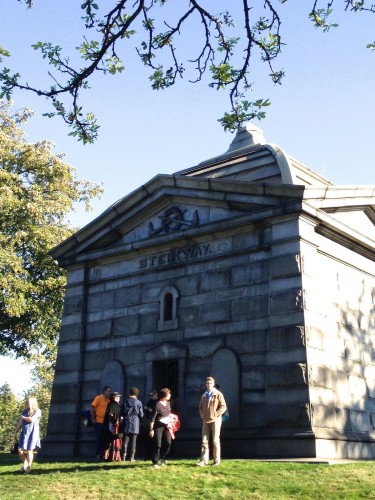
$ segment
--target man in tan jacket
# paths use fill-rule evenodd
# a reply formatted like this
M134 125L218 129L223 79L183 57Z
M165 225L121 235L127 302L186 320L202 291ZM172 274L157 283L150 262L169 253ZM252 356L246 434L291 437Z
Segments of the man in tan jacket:
M213 457L214 461L212 465L217 466L220 464L221 457L220 438L220 433L222 421L222 415L227 409L224 397L222 393L214 387L216 381L211 377L207 377L206 382L206 390L201 397L199 407L199 411L202 422L202 436L201 457L200 461L195 465L200 466L205 466L208 464L209 454L209 446L210 438L212 438L213 448Z

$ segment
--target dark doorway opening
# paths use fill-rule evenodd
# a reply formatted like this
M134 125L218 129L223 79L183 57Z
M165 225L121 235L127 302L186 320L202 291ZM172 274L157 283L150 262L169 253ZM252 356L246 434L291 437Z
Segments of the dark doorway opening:
M153 361L153 385L158 391L162 388L166 387L170 388L172 397L175 401L178 397L178 360L165 360L161 361Z

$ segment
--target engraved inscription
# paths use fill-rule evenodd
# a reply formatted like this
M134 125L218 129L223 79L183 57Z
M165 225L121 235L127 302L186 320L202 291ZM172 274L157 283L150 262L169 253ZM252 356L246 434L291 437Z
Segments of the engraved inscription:
M230 246L229 242L219 242L215 244L209 243L192 245L185 247L177 248L173 248L166 252L157 254L142 258L139 261L139 268L144 269L158 266L169 265L179 263L206 257L212 255L219 253L223 253L229 250Z

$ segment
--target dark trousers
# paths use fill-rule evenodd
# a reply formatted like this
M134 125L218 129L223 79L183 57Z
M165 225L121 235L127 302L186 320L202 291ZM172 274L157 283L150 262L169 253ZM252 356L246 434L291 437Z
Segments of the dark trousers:
M96 456L101 456L102 450L102 434L103 424L101 423L95 423L95 436L96 452Z
M125 460L127 453L129 442L130 440L130 458L134 460L136 450L136 446L137 434L125 434L123 440L123 448L122 450L123 460Z
M169 453L171 446L171 436L168 430L165 426L156 426L154 429L154 452L152 461L154 465L158 463L159 459L166 459Z

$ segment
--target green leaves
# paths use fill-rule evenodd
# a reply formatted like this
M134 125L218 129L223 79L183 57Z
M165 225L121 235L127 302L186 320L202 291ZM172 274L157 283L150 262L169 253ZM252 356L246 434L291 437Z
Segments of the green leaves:
M5 49L1 46L0 47L0 54L4 56L9 57L10 55L10 53ZM0 61L2 60L0 57Z
M37 352L43 352L46 348L50 350L55 346L58 338L66 277L64 271L59 268L48 252L65 238L72 234L73 230L68 224L67 217L75 203L84 202L89 209L90 199L101 194L101 187L77 179L73 168L52 152L52 144L47 141L28 143L22 130L18 127L18 123L24 123L31 114L29 110L13 114L9 103L0 100L0 290L0 353L12 352L19 356L28 358Z
M14 443L14 432L20 415L23 408L22 402L20 400L13 392L9 384L5 382L0 388L0 410L1 414L0 425L0 453L9 453L11 447Z
M62 49L59 45L54 46L49 42L42 42L40 41L32 45L33 50L40 50L42 54L43 59L48 58L50 64L55 66L59 66L61 62L60 54L61 54Z
M310 12L309 17L313 22L315 28L322 28L324 32L328 32L333 26L334 28L338 27L338 23L329 22L328 20L331 15L333 11L330 7L323 9L325 8L319 9L314 9Z
M18 85L18 81L20 77L19 73L10 74L10 69L5 67L0 74L0 83L1 81L0 90L0 99L5 98L10 101L14 88Z
M124 67L121 60L116 56L112 56L105 59L105 65L109 73L113 75L117 73L119 73L123 72L125 68Z
M225 131L234 132L246 122L255 119L259 120L265 118L265 112L263 108L267 108L271 104L269 100L259 99L255 101L242 100L235 103L231 112L226 112L222 118L218 119L218 121L223 127Z
M151 87L155 90L158 90L167 88L174 84L175 76L173 72L173 68L169 68L168 70L164 72L163 67L159 67L149 78L152 83Z
M249 108L243 95L252 90L252 82L257 77L252 62L256 57L265 63L269 77L276 84L281 84L286 73L275 65L284 44L282 40L281 5L286 4L287 0L265 0L259 13L247 0L242 1L243 16L235 27L230 8L223 12L209 11L208 3L198 0L177 2L179 10L168 9L174 3L163 0L108 1L81 0L81 11L84 24L82 31L82 42L76 49L83 68L70 62L76 59L63 55L62 47L48 42L37 42L33 46L54 70L48 72L53 84L42 89L38 83L32 85L22 83L19 73L5 67L0 69L0 97L10 100L14 88L29 91L50 101L52 110L43 116L60 117L71 129L70 134L85 144L92 143L97 137L99 127L92 112L83 112L80 102L82 92L89 89L89 83L94 74L98 71L105 75L116 75L124 72L125 65L122 54L126 54L131 42L138 31L144 31L145 37L136 48L140 61L150 69L149 79L153 90L163 90L175 84L178 76L182 78L188 70L190 83L200 83L208 74L210 87L227 92L229 112L220 120L226 130L245 119L254 118L261 119L264 115L265 99L260 112L254 102ZM338 26L333 20L332 2L311 1L311 11L306 11L314 26L326 32ZM360 0L345 0L343 7L345 11L375 13L375 4ZM0 47L0 62L10 55L4 48ZM30 8L33 0L19 0ZM375 50L375 42L367 45L370 50ZM194 36L194 44L189 44L190 36ZM320 4L327 6L320 9Z
M224 88L229 84L235 81L238 76L239 72L231 65L226 63L222 63L217 66L212 64L209 69L210 69L214 82L210 84L211 87L215 87L218 89Z
M80 46L76 47L76 50L78 50L84 60L94 60L98 57L100 49L100 45L99 41L93 40L89 42L85 40Z

